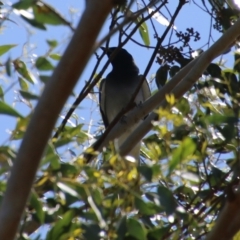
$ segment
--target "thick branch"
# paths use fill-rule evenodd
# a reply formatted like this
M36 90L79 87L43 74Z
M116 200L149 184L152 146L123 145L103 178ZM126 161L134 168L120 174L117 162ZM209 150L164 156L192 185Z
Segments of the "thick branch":
M84 12L74 35L65 53L54 72L41 97L32 117L21 145L16 159L12 168L5 195L1 205L0 214L0 239L5 239L10 240L14 238L34 179L39 163L46 145L59 114L64 104L71 93L91 54L97 36L106 18L112 7L112 0L88 0L85 12Z

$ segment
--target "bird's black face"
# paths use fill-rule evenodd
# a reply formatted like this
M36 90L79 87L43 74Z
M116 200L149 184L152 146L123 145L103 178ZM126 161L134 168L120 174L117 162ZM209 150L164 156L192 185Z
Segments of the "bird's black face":
M125 49L119 49L117 50L117 47L110 47L112 48L107 48L109 49L102 48L105 52L107 54L108 58L112 58L111 57L113 53L114 54L112 59L111 59L111 63L113 67L113 72L117 72L123 74L138 74L138 69L134 62L132 55L128 53ZM115 52L116 49L117 51Z

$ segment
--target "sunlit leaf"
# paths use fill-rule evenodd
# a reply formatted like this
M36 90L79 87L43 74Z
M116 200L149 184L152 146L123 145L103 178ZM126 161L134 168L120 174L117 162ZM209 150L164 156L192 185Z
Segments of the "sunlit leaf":
M14 44L10 45L1 45L0 48L0 56L7 52L12 48L16 46L17 45Z
M28 81L33 84L35 82L34 79L33 75L31 73L27 68L25 63L22 61L17 59L13 61L14 65L15 68L18 73L24 78Z
M169 171L172 172L176 167L179 164L185 160L189 159L190 161L190 158L194 152L196 148L196 146L194 142L191 138L185 138L179 146L173 151L173 155L171 160L169 164Z

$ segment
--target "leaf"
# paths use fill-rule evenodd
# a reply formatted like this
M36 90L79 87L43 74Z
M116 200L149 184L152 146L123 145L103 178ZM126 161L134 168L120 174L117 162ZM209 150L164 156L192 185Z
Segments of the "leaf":
M45 30L47 29L44 24L40 23L35 19L33 18L29 18L25 16L20 13L22 18L27 22L34 27L39 28L37 29Z
M28 89L28 84L23 78L19 77L18 79L19 83L20 86L23 91L27 91Z
M33 84L35 83L33 82L35 82L33 77L31 73L28 70L25 63L24 62L17 59L13 61L14 66L17 72L28 81Z
M147 181L151 182L152 180L153 172L151 167L145 166L139 166L138 169L139 172L144 176Z
M139 32L140 34L142 39L146 46L149 46L150 45L150 41L149 36L148 28L145 22L143 22L139 27ZM139 16L136 21L138 24L141 20L141 19Z
M50 61L48 60L46 59L48 58L43 57L39 57L36 61L36 65L37 69L44 71L53 70L54 68Z
M53 53L48 56L54 60L60 60L62 56L61 55L56 53Z
M37 192L32 192L31 195L30 199L30 203L31 207L33 207L36 212L37 219L38 219L41 224L45 223L44 222L45 214L43 210L43 206L42 203L38 197L39 196L35 193Z
M42 82L45 84L48 82L51 77L46 75L40 75L39 78L41 81Z
M125 215L123 218L121 218L116 229L117 229L118 238L120 239L124 239L125 236L127 232L127 220Z
M35 2L35 0L22 0L12 5L13 8L18 9L27 9L31 7Z
M58 239L65 233L69 231L72 223L72 220L74 216L74 213L71 209L64 214L60 220L59 219L53 228L52 228L47 236L47 240L51 240Z
M238 53L237 51L234 55L235 60L234 65L234 71L238 72L239 74L240 72L240 52L238 49Z
M127 218L127 227L129 235L133 236L134 237L139 240L147 240L146 235L146 230L142 224L140 222L133 218L129 218L128 220Z
M58 43L56 40L46 40L49 46L53 49L53 48L57 47Z
M183 97L182 98L178 100L176 104L176 108L181 112L183 116L187 116L185 115L189 114L190 110L191 110L188 100Z
M141 198L137 197L135 197L135 205L136 207L139 211L139 213L145 215L150 216L155 214L159 212L160 210L160 208L153 203L151 202L144 202Z
M19 90L19 92L23 98L31 100L38 100L39 98L40 97L36 95L29 92L23 90Z
M165 84L167 80L168 75L169 67L168 65L164 65L162 66L157 70L156 77L156 84L159 90L160 89L165 85Z
M169 71L169 74L171 78L175 76L177 73L178 72L179 72L181 68L179 66L175 65L171 67Z
M165 210L167 215L170 215L174 213L177 206L177 205L176 201L171 191L165 187L161 186L159 186L157 192L159 196L161 205Z
M2 87L0 85L0 98L3 102L4 100L4 93Z
M11 116L23 118L24 117L13 108L5 103L6 102L0 101L0 114L3 114Z
M152 19L153 17L156 21L165 26L169 26L170 22L162 15L157 11L158 12L156 12L152 15ZM149 14L153 14L151 13L155 11L153 10L155 9L149 8L148 9ZM176 30L177 29L176 26L173 25L172 28Z
M33 10L35 18L38 22L43 24L60 25L68 25L68 22L53 8L45 3L42 2L40 3L37 2L36 5L33 6Z
M210 77L217 78L221 78L222 74L221 76L222 71L221 68L216 64L213 63L209 64L209 65L207 69L206 68L207 72L212 76Z
M196 145L192 139L187 137L188 138L185 138L179 146L173 151L173 155L171 160L169 164L169 174L175 169L177 165L188 158L195 152L196 146Z
M0 56L1 56L7 52L12 48L18 45L14 44L10 44L12 45L8 44L10 45L1 45L0 48Z
M84 237L83 239L95 240L99 240L100 238L99 239L99 234L101 229L100 228L97 224L82 224L82 227L84 231L83 235Z

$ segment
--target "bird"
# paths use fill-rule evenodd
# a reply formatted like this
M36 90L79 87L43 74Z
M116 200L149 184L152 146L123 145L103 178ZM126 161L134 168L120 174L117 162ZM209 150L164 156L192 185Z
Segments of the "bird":
M143 76L139 74L139 70L132 56L128 51L123 48L112 47L108 48L101 47L110 60L112 67L111 72L107 74L106 78L101 81L100 86L99 100L100 110L105 127L106 129L109 125L120 112L127 107L141 80ZM139 105L151 96L150 88L146 79L144 79L141 87L134 100L134 105ZM114 141L114 145L117 152L120 146L137 127L141 121L131 127ZM141 141L135 145L127 155L133 157L139 161L140 159L140 151Z

